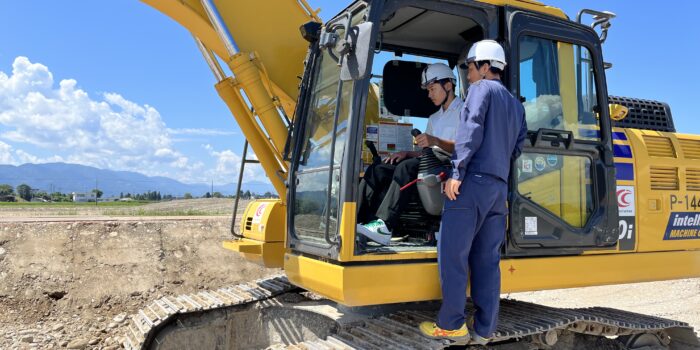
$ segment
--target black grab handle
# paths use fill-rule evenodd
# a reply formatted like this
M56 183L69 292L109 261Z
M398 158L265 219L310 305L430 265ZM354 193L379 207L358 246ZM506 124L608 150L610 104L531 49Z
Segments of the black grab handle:
M372 156L372 160L373 164L377 164L381 163L382 160L380 155L379 155L377 150L373 141L367 140L365 140L365 144L368 148Z

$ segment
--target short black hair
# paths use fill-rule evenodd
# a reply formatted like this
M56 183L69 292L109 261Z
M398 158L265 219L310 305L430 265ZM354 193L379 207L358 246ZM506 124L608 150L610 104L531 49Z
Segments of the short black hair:
M455 79L449 78L445 78L437 81L436 82L442 85L444 89L444 85L449 82L450 83L452 83L452 93L456 94L455 90L457 87Z
M491 65L491 62L487 60L483 60L485 61L479 61L475 62L475 63L478 69L479 68L484 64L489 64L489 71L494 74L502 75L504 71Z

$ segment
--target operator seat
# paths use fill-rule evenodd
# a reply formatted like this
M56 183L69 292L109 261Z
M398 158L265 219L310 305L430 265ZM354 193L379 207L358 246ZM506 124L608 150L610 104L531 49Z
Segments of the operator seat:
M392 115L428 118L440 108L427 99L426 91L421 88L421 75L427 64L419 62L393 60L386 63L383 70L383 93L385 106ZM442 163L433 153L431 149L424 150L416 184L421 203L427 213L434 216L440 215L444 201L441 183L442 179L446 178L446 174L440 178L440 173L435 171ZM420 134L420 130L414 129L413 136Z

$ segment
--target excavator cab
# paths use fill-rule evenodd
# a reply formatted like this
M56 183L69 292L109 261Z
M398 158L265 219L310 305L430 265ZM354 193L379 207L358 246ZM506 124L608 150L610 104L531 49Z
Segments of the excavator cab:
M618 234L611 124L608 114L606 87L599 35L592 28L570 22L559 10L529 2L516 2L519 7L499 6L491 1L446 2L442 1L357 1L321 28L310 49L296 111L291 159L287 214L288 233L284 267L293 282L349 305L439 299L436 265L437 253L435 234L439 229L440 215L429 215L416 197L393 236L401 238L386 247L358 243L356 231L359 178L372 159L363 143L374 141L382 153L413 148L409 130L424 127L428 116L437 110L420 87L420 73L426 64L442 61L455 69L463 99L469 88L458 65L471 44L486 38L498 40L506 49L509 63L501 80L524 103L529 130L523 155L512 163L509 203L510 212L503 257L576 255L591 251L616 249ZM342 282L336 285L326 283L330 275ZM373 274L372 283L363 280Z

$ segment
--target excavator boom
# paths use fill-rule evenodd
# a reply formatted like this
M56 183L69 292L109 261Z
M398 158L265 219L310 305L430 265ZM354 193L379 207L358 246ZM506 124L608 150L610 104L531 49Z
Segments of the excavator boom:
M318 10L314 11L305 0L295 1L225 1L212 1L240 52L256 52L264 64L269 78L273 83L275 94L289 102L293 106L297 97L299 81L298 77L303 73L303 63L309 44L299 34L299 27L310 21L320 22ZM224 42L208 17L201 0L141 0L145 3L171 18L184 27L225 62L231 58Z
M168 16L190 31L217 79L217 91L231 111L273 185L281 198L285 198L288 165L284 158L284 153L290 124L295 110L299 81L298 77L302 75L308 44L299 34L299 27L311 21L321 22L317 15L304 0L294 1L256 2L200 0L142 0L147 4ZM219 61L228 66L230 74L223 70ZM264 23L260 21L262 15L265 19Z

